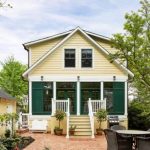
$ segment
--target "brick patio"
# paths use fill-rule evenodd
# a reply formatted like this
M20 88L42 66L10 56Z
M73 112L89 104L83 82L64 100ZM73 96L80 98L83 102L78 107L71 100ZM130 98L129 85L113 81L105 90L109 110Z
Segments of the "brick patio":
M77 139L67 139L63 136L58 136L49 134L39 133L25 133L27 134L23 134L23 136L32 136L35 140L35 141L24 149L25 150L44 150L44 147L49 147L50 149L51 150L106 150L106 140L104 135L102 136L96 136L96 138L94 139L88 139L83 138Z

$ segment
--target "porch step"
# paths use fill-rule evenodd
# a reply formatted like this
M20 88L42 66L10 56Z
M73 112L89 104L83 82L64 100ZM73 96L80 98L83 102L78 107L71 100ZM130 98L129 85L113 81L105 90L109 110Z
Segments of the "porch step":
M74 136L70 136L73 137L78 137L76 136L81 137L91 137L91 128L89 116L70 116L69 124L70 126L73 125L73 126L76 125L76 127L75 131Z

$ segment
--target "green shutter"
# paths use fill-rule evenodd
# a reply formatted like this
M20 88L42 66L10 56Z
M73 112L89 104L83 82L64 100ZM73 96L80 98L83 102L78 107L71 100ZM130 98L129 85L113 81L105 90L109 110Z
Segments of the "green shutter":
M125 87L124 82L114 82L113 85L113 114L123 115L124 113L125 99Z
M43 83L41 82L33 82L32 85L32 113L33 115L40 114L42 113L43 109Z

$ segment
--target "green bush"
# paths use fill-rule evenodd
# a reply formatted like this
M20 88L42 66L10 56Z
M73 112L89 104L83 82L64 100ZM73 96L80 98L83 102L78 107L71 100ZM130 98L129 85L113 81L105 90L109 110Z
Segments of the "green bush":
M58 110L56 110L55 116L57 121L58 119L59 123L59 130L60 128L60 120L61 122L63 120L66 115L64 111Z
M150 127L150 102L134 100L135 101L131 102L128 110L129 128L130 129L145 130L149 129Z
M5 137L8 138L10 137L11 133L12 132L8 129L6 129L5 132Z
M99 124L99 129L101 129L101 125L102 121L106 121L107 117L107 111L104 109L100 109L96 112L95 116Z

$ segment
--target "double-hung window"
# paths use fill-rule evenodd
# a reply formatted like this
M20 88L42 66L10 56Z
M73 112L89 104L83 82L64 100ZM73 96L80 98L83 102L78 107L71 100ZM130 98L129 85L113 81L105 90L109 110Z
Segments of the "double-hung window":
M92 66L92 49L82 49L81 52L82 53L81 56L81 65L84 69L84 67L87 68L85 67L89 68L87 67L91 68Z
M64 66L67 67L75 67L75 49L65 49L65 58L64 62L65 62Z

